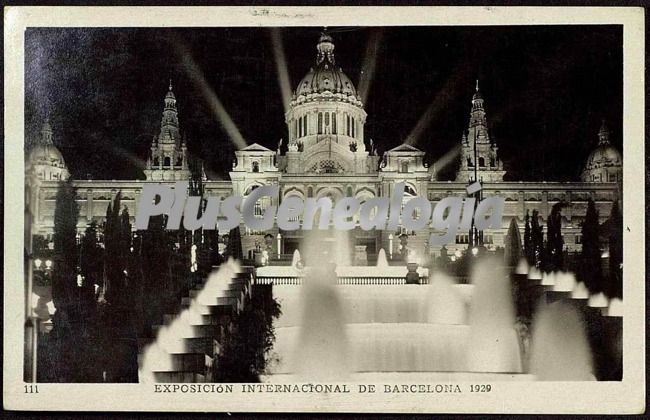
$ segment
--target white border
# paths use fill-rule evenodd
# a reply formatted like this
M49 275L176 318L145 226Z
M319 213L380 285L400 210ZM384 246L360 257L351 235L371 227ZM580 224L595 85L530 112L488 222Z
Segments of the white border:
M9 7L4 9L5 37L5 144L4 351L3 388L5 409L39 410L280 411L512 413L642 413L645 406L645 277L644 252L645 235L644 202L644 121L644 12L643 8L587 7ZM624 112L623 129L624 147L624 285L625 307L624 328L624 377L622 382L493 382L490 394L331 394L154 394L152 385L124 384L39 384L39 394L23 394L23 325L24 321L23 254L24 162L24 36L26 27L171 27L251 26L361 26L455 25L531 25L624 24Z

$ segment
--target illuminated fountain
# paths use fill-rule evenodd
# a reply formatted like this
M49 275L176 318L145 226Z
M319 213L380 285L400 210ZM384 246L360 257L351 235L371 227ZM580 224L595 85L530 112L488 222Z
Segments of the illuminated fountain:
M376 266L381 268L388 267L388 261L387 259L385 249L381 248L378 253Z
M276 339L273 350L279 361L269 368L264 380L270 382L302 380L367 380L379 375L407 380L423 378L474 378L478 376L499 379L522 379L528 375L513 375L522 373L518 339L514 326L513 304L507 300L507 282L490 281L486 275L475 275L475 285L455 284L451 278L438 274L432 275L430 285L380 283L366 284L336 284L334 265L329 259L339 260L339 242L335 243L334 253L328 255L329 246L323 246L323 238L316 233L301 245L306 263L300 288L293 285L273 285L273 293L281 306L282 314L275 324ZM339 277L344 273L367 274L379 270L378 278L394 270L404 277L407 271L405 266L388 266L385 253L379 252L377 267L359 267L335 265ZM496 314L485 313L490 306L504 305ZM484 291L485 297L475 302L475 289ZM287 267L262 267L263 272L274 269L283 270ZM492 275L506 275L499 272L488 272ZM496 337L501 343L489 343ZM481 345L487 352L476 351Z
M337 276L334 263L331 259L329 249L323 247L314 235L309 235L303 245L307 261L311 261L312 265L305 271L300 292L301 314L301 322L298 328L298 335L292 359L294 363L293 370L302 378L306 380L320 380L343 379L348 375L347 360L347 343L342 303L336 287Z
M468 370L476 372L521 372L522 368L519 347L518 337L513 327L515 323L515 312L509 280L507 276L496 259L485 259L478 262L473 269L472 276L472 281L474 285L470 315L470 345L468 349Z
M298 249L296 249L293 254L292 258L291 267L298 268L299 264L300 262L301 264L301 258L300 253Z
M557 381L576 381L595 380L592 363L592 357L584 326L584 322L575 306L569 304L563 301L559 301L550 305L542 307L533 327L533 334L531 358L531 373L535 375L538 380Z

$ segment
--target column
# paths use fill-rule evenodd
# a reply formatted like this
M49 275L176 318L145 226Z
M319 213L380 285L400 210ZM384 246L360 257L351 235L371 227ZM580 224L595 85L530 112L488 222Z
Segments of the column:
M542 216L542 220L547 220L549 214L548 203L548 192L544 190L543 192L542 190L542 197L540 215Z
M86 218L88 222L91 222L93 217L93 190L89 188L86 193L87 194L86 203Z

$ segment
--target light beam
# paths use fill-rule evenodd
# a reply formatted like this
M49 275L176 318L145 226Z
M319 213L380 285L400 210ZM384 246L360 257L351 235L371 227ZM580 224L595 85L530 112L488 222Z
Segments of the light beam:
M370 87L373 80L375 71L379 47L384 33L383 28L376 28L371 30L367 45L366 46L365 54L359 82L359 94L363 103L366 103Z
M291 84L287 68L287 62L285 56L281 30L276 27L270 29L270 33L274 56L278 80L280 86L285 114L288 112L292 94L291 89Z
M451 101L451 98L455 96L458 90L457 86L465 81L463 74L466 74L465 66L466 62L460 62L453 70L450 77L446 79L441 88L435 93L434 98L409 134L404 143L410 145L414 146L419 142L420 138L427 128L432 120L440 114L440 112L446 109Z
M183 64L183 68L186 72L194 84L198 86L199 90L210 107L212 111L229 137L231 142L239 149L245 148L248 144L218 97L205 78L204 74L192 57L186 46L176 40L173 44Z

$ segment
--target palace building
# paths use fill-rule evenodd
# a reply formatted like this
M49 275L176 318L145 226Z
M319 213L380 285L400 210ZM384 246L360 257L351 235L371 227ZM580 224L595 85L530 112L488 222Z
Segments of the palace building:
M277 184L281 193L270 200L276 205L288 197L329 197L334 201L344 197L356 197L362 202L374 197L390 197L396 182L406 182L405 201L414 196L425 196L434 204L446 196L467 197L466 187L478 178L482 185L482 196L498 195L506 199L502 227L484 232L483 241L488 250L503 246L510 219L515 218L523 234L525 212L538 210L544 225L554 203L563 202L567 205L562 211L565 247L570 251L581 250L580 226L590 198L595 201L602 223L609 217L612 204L621 198L622 172L622 156L609 142L609 132L604 124L598 133L598 145L586 161L581 177L573 182L539 182L503 181L506 168L500 159L498 146L491 137L484 99L478 85L472 99L467 131L460 133L460 165L454 181L438 181L435 167L426 164L424 151L405 143L378 156L374 143L364 137L364 126L368 116L354 85L335 59L335 45L331 36L325 33L318 40L316 62L296 87L285 117L288 135L286 152L280 143L275 151L256 143L236 151L228 181L204 179L205 193L212 196L247 195L260 185ZM188 164L186 139L182 135L174 90L171 83L164 99L160 132L152 142L145 170L146 180L75 180L80 210L78 229L82 231L92 220L102 224L110 201L121 191L123 204L134 218L142 185L149 183L162 183L172 186L177 180L188 180L191 176ZM26 203L28 207L32 233L52 238L57 184L69 176L64 158L54 145L52 128L47 120L26 159ZM383 247L389 255L399 254L400 236L406 233L409 247L422 257L440 254L440 248L428 248L428 239L432 231L364 231L358 227L349 232L351 249L364 246L368 256L375 255ZM243 252L254 249L266 233L280 238L278 254L289 254L298 248L304 231L283 232L276 227L271 232L256 232L241 225ZM447 245L447 251L464 250L470 241L469 232L459 232L454 243ZM269 203L260 202L258 206L260 214Z

